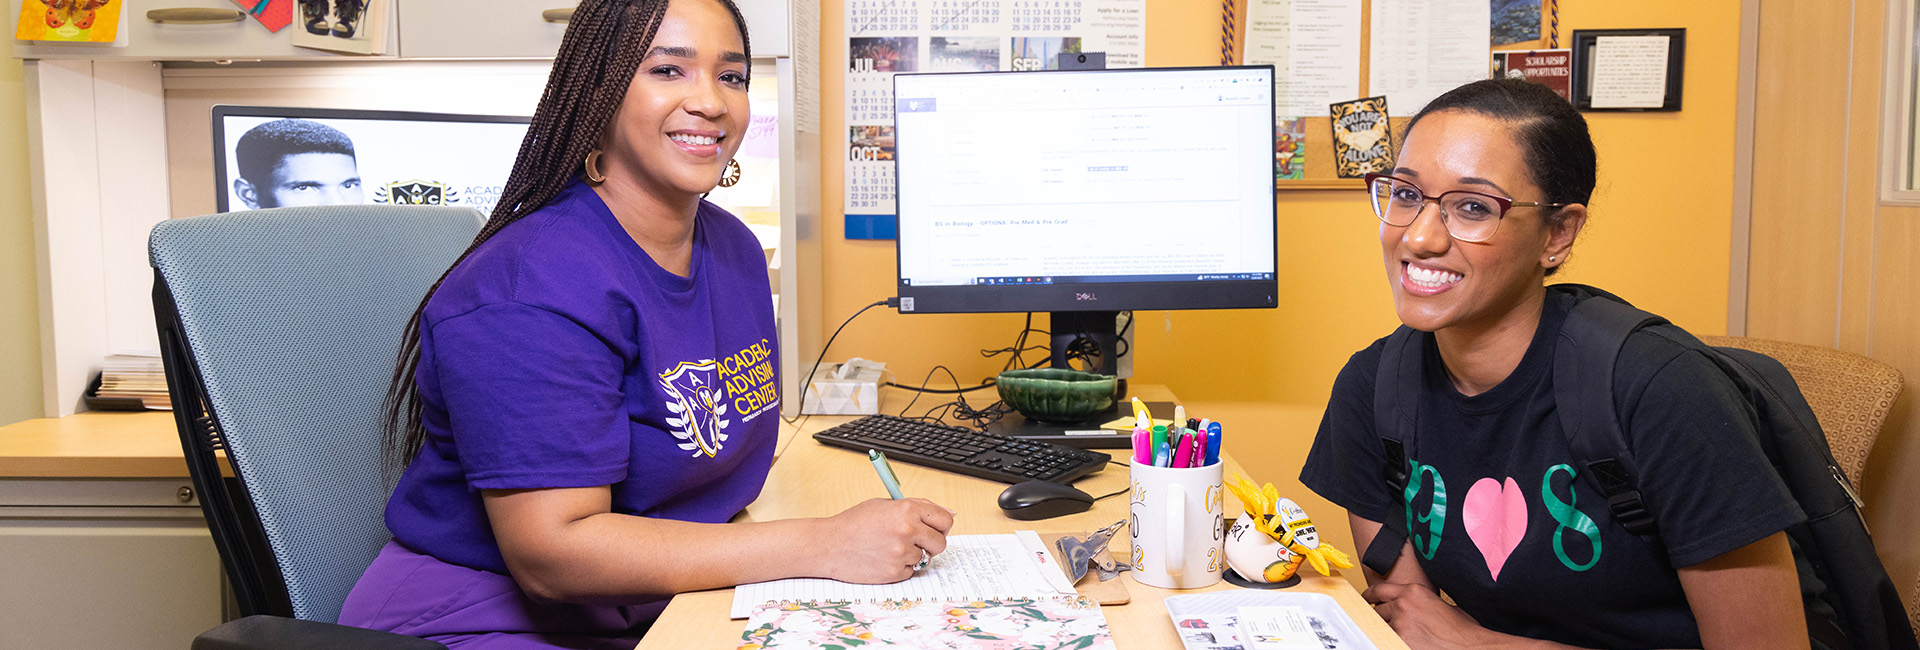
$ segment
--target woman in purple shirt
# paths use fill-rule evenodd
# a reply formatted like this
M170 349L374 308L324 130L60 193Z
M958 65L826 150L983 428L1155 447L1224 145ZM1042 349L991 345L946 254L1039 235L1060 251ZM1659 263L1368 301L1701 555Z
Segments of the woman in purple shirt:
M870 584L904 580L923 553L943 551L953 512L925 500L870 500L829 518L749 523L726 523L759 495L778 433L777 350L764 259L754 236L737 219L702 199L726 171L748 124L749 51L744 22L731 0L585 0L576 10L503 197L473 246L431 291L407 332L391 399L394 451L406 466L385 515L393 536L342 607L341 623L431 638L457 648L631 648L672 594L788 577L817 576Z

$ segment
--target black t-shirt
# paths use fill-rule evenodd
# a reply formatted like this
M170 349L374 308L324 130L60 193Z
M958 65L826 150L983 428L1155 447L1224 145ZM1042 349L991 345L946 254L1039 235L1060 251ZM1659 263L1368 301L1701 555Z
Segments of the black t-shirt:
M1640 470L1639 485L1660 532L1656 542L1631 534L1613 522L1605 501L1576 463L1555 410L1552 382L1553 343L1576 298L1564 290L1549 288L1540 326L1521 363L1508 378L1486 393L1465 397L1453 387L1431 335L1419 335L1424 347L1418 429L1406 445L1413 499L1394 494L1383 477L1383 447L1375 428L1373 395L1384 339L1353 355L1337 378L1330 403L1300 478L1304 485L1363 519L1406 523L1425 574L1469 614L1490 630L1591 648L1700 648L1699 633L1675 571L1752 543L1805 519L1754 440L1751 409L1712 361L1679 343L1672 325L1645 329L1630 336L1616 365L1614 388L1622 430Z

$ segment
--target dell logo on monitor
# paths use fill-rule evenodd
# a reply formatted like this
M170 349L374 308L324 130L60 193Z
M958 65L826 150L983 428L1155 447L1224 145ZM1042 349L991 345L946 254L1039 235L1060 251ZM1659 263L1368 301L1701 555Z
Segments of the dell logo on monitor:
M1087 293L1075 292L1075 299L1078 301L1097 301L1098 299L1096 295L1092 293Z

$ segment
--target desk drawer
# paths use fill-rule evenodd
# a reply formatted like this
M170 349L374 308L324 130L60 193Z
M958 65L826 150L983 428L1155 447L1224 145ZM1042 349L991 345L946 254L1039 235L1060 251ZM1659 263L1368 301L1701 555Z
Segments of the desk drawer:
M44 479L10 478L0 480L0 507L19 506L136 507L199 507L200 501L188 478L166 479L147 478L131 479Z

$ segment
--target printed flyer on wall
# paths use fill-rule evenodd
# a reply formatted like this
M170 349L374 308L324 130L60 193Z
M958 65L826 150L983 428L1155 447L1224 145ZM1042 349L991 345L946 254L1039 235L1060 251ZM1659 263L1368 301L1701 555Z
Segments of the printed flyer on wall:
M847 160L844 205L848 239L892 239L895 233L893 101L893 74L908 72L1020 71L1056 69L1059 53L1105 52L1108 68L1136 68L1144 65L1145 0L847 0L845 11L849 68L846 75Z

